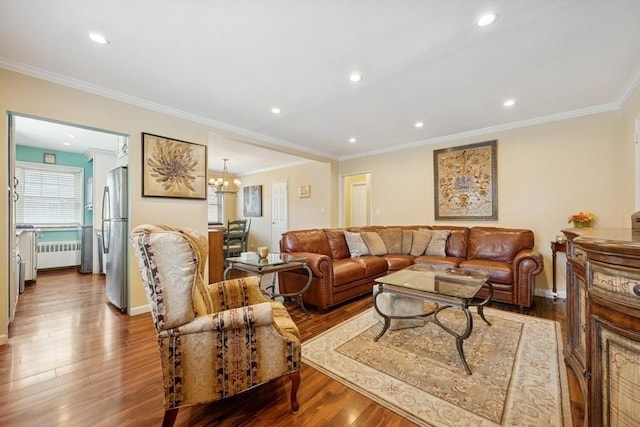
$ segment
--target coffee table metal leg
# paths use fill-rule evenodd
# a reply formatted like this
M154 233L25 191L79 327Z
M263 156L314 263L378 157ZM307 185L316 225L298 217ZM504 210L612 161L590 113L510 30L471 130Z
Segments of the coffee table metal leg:
M476 305L477 307L477 311L480 316L486 324L487 323L491 327L491 323L485 318L483 309L485 305L489 303L493 297L494 291L493 285L489 282L484 283L488 286L489 290L489 294L486 299L476 304L470 304L472 305Z
M273 293L266 293L273 299L277 297L282 297L286 300L288 298L295 300L309 319L311 316L307 310L304 304L303 298L303 294L310 288L312 282L313 276L312 269L307 265L305 264L301 267L306 270L308 274L308 278L307 282L303 288L299 291L294 293L281 294Z
M384 320L384 324L383 328L379 334L374 338L374 342L377 342L386 332L390 326L391 317L383 313L379 308L377 304L378 295L379 297L383 292L382 287L379 283L377 291L373 299L373 306L376 311Z

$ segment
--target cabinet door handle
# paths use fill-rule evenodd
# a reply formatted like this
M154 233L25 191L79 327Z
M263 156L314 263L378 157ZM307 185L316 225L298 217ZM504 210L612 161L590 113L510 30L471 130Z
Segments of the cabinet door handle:
M638 296L640 296L640 284L636 284L633 288L633 292Z
M590 371L586 369L585 368L582 372L583 375L586 379L590 379L592 375Z
M581 328L583 332L587 332L587 325L585 324L584 323L581 327Z

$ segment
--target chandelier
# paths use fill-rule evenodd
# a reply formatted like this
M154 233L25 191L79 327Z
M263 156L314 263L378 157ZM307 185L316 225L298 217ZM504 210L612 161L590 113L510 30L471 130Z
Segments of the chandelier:
M209 186L217 195L235 195L236 197L241 185L241 181L237 179L233 179L232 188L230 188L230 180L227 165L228 158L223 158L224 164L222 177L215 178L211 178L207 181Z

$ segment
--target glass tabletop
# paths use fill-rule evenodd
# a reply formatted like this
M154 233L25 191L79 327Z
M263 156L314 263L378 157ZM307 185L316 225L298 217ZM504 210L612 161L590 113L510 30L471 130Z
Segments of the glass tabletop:
M454 268L437 268L429 266L417 264L376 279L375 281L384 285L389 285L411 291L416 291L461 298L473 298L488 279L490 274L483 272L475 272Z
M228 262L237 263L258 267L264 267L281 265L294 262L306 262L307 258L291 255L292 254L269 253L266 258L261 258L256 254L246 257L231 257L226 259Z

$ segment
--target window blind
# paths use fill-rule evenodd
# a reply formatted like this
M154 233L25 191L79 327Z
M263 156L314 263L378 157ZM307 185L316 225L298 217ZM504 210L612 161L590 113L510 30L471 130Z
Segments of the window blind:
M47 225L68 224L79 225L83 223L83 182L84 172L82 168L24 162L16 162L16 177L18 181L17 190L19 197L16 203L16 222L21 223L39 225Z
M207 192L208 216L208 224L223 224L223 197L217 194L209 187Z

